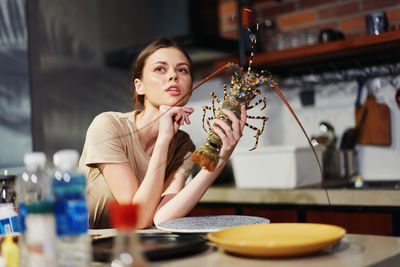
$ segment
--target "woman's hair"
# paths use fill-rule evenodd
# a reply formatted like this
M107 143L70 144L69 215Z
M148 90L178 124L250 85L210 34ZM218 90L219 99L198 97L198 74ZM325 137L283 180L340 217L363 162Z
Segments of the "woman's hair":
M130 74L131 78L131 85L133 89L133 101L136 109L140 107L144 107L144 96L136 93L134 82L135 79L142 79L144 66L148 57L150 57L153 53L162 48L167 48L172 47L177 49L181 51L189 61L189 70L193 81L193 70L192 72L193 65L192 61L188 54L179 44L172 40L167 38L161 38L155 40L148 45L141 51L132 65Z

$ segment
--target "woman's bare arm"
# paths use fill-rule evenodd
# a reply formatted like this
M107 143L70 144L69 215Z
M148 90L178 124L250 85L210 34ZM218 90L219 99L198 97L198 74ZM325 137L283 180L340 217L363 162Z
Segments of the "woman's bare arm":
M220 157L217 166L213 171L209 171L204 168L197 174L191 182L184 187L185 176L182 174L175 174L174 179L164 193L161 201L157 208L154 218L154 223L156 224L171 219L182 217L191 211L202 197L207 190L212 184L228 162L229 158L237 144L242 134L246 119L246 111L244 107L242 107L240 121L231 111L224 111L228 115L232 122L232 128L222 121L217 122L224 131L216 130L223 141L223 145L220 152Z

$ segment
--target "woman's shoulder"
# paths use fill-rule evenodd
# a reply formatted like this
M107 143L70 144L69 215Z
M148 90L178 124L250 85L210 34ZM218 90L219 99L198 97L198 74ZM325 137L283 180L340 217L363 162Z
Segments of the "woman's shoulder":
M131 121L130 118L133 117L133 112L127 112L127 113L111 111L106 111L108 112L103 112L99 114L94 118L89 127L88 131L102 131L119 132L126 127L129 123L126 121Z
M128 118L133 115L133 111L131 112L123 112L111 111L107 111L99 114L93 119L96 120L118 120L126 118Z
M129 120L133 117L133 112L125 112L127 113L112 111L107 111L99 114L94 118L92 123L97 123L95 124L102 123L108 123L119 124L124 121Z

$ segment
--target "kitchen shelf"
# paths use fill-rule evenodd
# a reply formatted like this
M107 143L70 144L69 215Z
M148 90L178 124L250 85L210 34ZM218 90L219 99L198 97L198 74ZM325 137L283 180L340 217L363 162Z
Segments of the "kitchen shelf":
M253 60L253 66L257 66L265 68L275 73L282 74L302 74L306 72L318 72L330 70L357 67L363 67L369 65L374 65L384 63L394 63L400 61L400 31L391 31L378 35L367 35L341 40L307 46L279 51L270 52L256 53ZM229 62L238 63L239 58L229 58L231 59L220 60L215 62L215 67L220 67Z

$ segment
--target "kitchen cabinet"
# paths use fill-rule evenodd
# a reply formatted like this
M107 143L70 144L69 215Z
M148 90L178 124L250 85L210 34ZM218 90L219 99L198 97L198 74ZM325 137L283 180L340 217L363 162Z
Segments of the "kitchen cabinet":
M400 58L400 30L387 32L379 35L367 35L341 40L284 50L278 51L266 52L255 54L253 61L253 66L265 67L274 73L285 75L289 75L337 70L344 68L359 68L368 65L385 64L398 62ZM223 59L215 62L215 67L220 67L229 62L239 63L239 58Z
M267 218L274 222L302 222L325 223L343 226L349 233L358 234L367 234L393 236L400 236L400 198L399 191L395 189L329 189L330 207L328 204L325 190L312 188L292 189L240 189L233 186L217 186L210 188L189 215L194 216L219 215L240 215L257 216Z
M254 205L242 203L243 204L199 203L188 216L230 215L242 215L263 217L268 219L275 223L282 222L298 222L323 223L337 225L345 228L348 233L355 234L386 235L384 236L400 236L400 208L374 207L359 207L355 206L339 207L318 206L276 205Z

